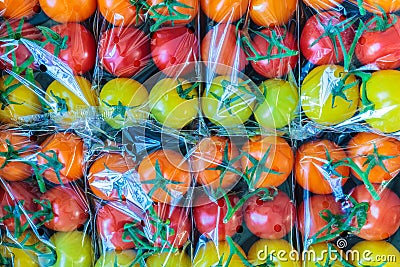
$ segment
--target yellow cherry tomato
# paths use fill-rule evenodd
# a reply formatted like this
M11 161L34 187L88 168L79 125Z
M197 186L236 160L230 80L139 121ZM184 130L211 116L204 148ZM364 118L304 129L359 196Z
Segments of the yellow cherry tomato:
M95 265L95 267L112 267L116 266L123 267L137 267L141 266L139 264L131 265L134 260L135 260L136 256L137 255L135 251L131 250L125 250L119 251L111 250L113 251L108 251L101 255L99 259L97 261Z

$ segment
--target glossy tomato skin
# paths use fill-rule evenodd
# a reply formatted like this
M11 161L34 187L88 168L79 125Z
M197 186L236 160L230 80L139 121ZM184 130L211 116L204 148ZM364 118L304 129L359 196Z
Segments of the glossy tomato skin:
M248 7L249 0L222 0L224 1L216 0L201 0L201 7L203 11L208 17L216 22L221 23L228 23L236 21L243 16L246 11Z
M341 5L344 1L345 0L334 0L336 1L328 0L303 0L303 3L312 8L319 11L326 10L330 10L336 8Z
M322 169L327 160L327 154L328 152L333 163L342 160L347 157L344 150L333 142L328 140L319 140L317 141L312 141L304 144L298 149L295 161L295 177L298 184L305 189L316 194L329 194L334 191L332 186L338 184L332 181L332 185L323 174ZM332 180L337 179L341 179L341 186L345 184L350 173L349 167L345 166L339 166L334 170L342 176L338 177L334 175L329 176Z
M230 267L244 267L246 266L242 261L240 257L232 251L228 242L226 241L220 241L216 242L212 240L205 243L201 243L199 248L194 258L193 266L197 267L201 267L220 266L220 265ZM240 254L241 253L246 259L246 255L243 250L238 244L234 243L234 244ZM228 257L232 254L233 255L228 265L227 263Z
M229 74L233 71L242 71L248 63L246 54L245 53L239 44L240 36L236 37L236 30L234 25L221 23L215 26L206 34L201 43L201 55L202 61L204 61L208 68L220 75L225 75Z
M374 185L375 190L379 193L380 200L374 200L372 197L370 192L366 189L365 185L359 185L351 192L351 196L359 203L369 203L369 208L367 214L366 222L359 232L354 234L366 240L381 240L386 239L393 235L400 227L400 199L390 188L380 189L378 185Z
M139 29L128 27L129 28L114 27L102 33L99 43L99 59L102 65L107 71L116 76L123 77L131 77L145 68L150 58L150 43L149 39L144 32Z
M191 267L192 265L190 257L183 251L177 251L176 253L166 252L165 252L154 254L150 256L146 259L146 262L147 266L156 267L177 267L175 266L184 267Z
M175 26L188 24L196 17L198 13L198 9L199 1L195 0L176 0L169 8L163 4L166 3L162 0L146 0L147 4L154 8L148 12L154 21L155 20L156 24L160 18L155 18L158 16L162 17L171 16L172 20L164 22L163 25L171 25ZM170 15L174 12L179 13L187 16L187 18L181 19L176 19L176 16ZM158 6L158 9L153 7ZM174 10L172 13L170 10Z
M356 267L361 267L366 266L372 262L377 266L381 265L387 267L396 267L400 265L400 254L397 248L392 244L388 242L384 241L361 241L354 245L351 250L358 253L358 255L361 255L360 259L349 259L351 264Z
M287 24L287 23L296 11L297 5L297 0L285 0L281 1L269 0L254 0L250 2L250 6L249 11L251 19L258 25L261 26L268 27Z
M80 189L68 186L57 186L47 191L41 196L40 200L46 200L50 202L53 213L54 216L52 220L45 222L46 227L55 231L67 232L75 230L85 224L89 217L89 207L87 201L84 197L83 192L80 191Z
M211 200L208 196L202 195L195 199L193 211L193 215L195 224L198 231L202 234L211 239L215 241L221 241L226 240L226 236L232 236L238 232L241 228L243 217L243 212L241 208L235 212L230 220L226 223L224 223L224 218L228 211L227 201L223 198L221 198L216 201ZM240 199L237 195L231 194L228 197L231 206L234 207L236 206Z
M257 195L253 196L247 200L243 207L244 217L244 221L251 232L258 237L268 239L280 239L287 235L292 229L294 225L296 216L296 210L294 205L288 196L282 191L278 191L278 194L271 200L264 201Z
M96 45L95 40L92 33L82 25L78 23L68 23L64 24L59 24L50 28L57 33L63 38L66 36L68 37L66 44L66 48L60 50L58 57L71 68L74 74L81 74L85 73L89 71L94 67L96 56ZM51 53L54 54L55 46L49 42L44 48Z
M260 177L256 177L256 172L251 176L255 188L261 188L273 186L277 187L286 181L293 168L294 160L294 156L290 146L283 138L276 136L255 136L246 141L241 150L246 154L241 159L242 170L251 169L254 165L250 159L255 158L261 165L261 161L267 152L269 153L265 162L264 161L264 166L269 169L279 173L277 174L262 172Z
M304 27L300 39L300 50L306 59L315 65L336 64L344 60L344 54L337 36L335 39L338 50L338 56L335 52L334 45L327 35L319 40L317 39L326 32L325 27L329 24L336 25L347 19L339 13L334 11L320 13L309 18ZM354 29L351 27L345 30L339 29L342 40L347 52L348 52L354 37Z
M117 0L119 1L111 0L97 0L98 7L101 14L108 22L116 26L126 27L135 25L143 23L143 16L142 12L138 14L138 11L134 4L129 0Z
M275 254L279 255L278 253L283 253L288 256L291 255L297 255L294 252L298 253L289 242L283 239L258 239L250 248L248 254L248 258L249 262L253 264L253 266L261 266L271 264L271 263L266 263L268 258L272 262L273 265L281 267L300 267L301 263L299 259L287 259L290 257L268 257L268 253L274 251L279 252Z
M37 11L38 4L38 0L5 0L0 2L0 9L2 16L8 19L20 19L23 17L28 18L33 16Z
M198 55L199 45L195 33L187 27L181 26L183 27L164 27L153 33L151 40L151 53L153 61L158 68L168 76L177 76L184 75L192 71L195 66L194 62L198 59Z
M298 57L297 55L268 60L268 59L257 61L250 61L251 65L256 72L266 78L276 78L281 77L287 75L289 71L294 70L297 63ZM277 38L272 37L277 41L290 50L297 51L298 49L296 40L293 34L283 28L277 27L273 29L262 29L261 34L271 37L273 30ZM285 53L285 51L278 51L282 50L267 41L264 37L256 34L252 41L252 45L261 56L273 56L277 55L281 53ZM267 54L267 52L270 46L272 47L271 53ZM255 56L254 53L250 53L250 56Z
M63 23L70 22L79 22L83 21L87 19L95 12L97 4L95 0L79 0L75 1L53 0L39 0L40 6L46 15L57 22Z
M47 164L48 160L43 157L43 153L47 156L53 157L55 152L57 159L63 166L59 173L62 183L66 184L81 178L83 176L85 147L82 139L78 136L72 133L65 133L59 132L50 136L42 143L40 152L37 156L39 166ZM60 184L55 171L54 168L48 168L43 174L44 178L55 184Z
M394 138L382 136L372 133L362 132L353 137L348 144L346 152L349 158L351 158L364 173L368 167L367 160L368 160L367 156L372 157L374 154L374 149L376 148L379 155L393 157L383 160L382 160L384 167L385 165L386 170L377 165L371 169L368 176L368 180L372 183L383 183L384 181L388 181L396 176L400 171L400 141ZM360 176L352 169L352 174L356 177L361 180Z
M128 249L130 250L124 250L120 251L112 250L107 251L103 254L100 257L96 262L95 267L114 267L116 263L118 267L140 267L140 265L139 264L131 265L134 260L135 260L137 253L133 250Z

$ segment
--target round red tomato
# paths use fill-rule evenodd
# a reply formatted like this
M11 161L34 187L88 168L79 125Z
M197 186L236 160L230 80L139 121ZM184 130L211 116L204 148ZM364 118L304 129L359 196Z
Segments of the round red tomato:
M347 54L351 46L354 36L354 30L352 26L349 26L349 23L343 23L347 18L339 13L330 11L319 13L309 18L303 28L300 39L300 50L306 59L312 63L317 65L336 64L344 60L344 53ZM345 50L344 52L343 50L338 37L342 39ZM328 35L326 34L332 32L332 37L335 41L335 45L331 39ZM335 48L336 45L337 51Z
M4 1L0 1L0 6L1 16L2 16L8 19L19 19L23 17L30 17L32 16L40 10L38 7L38 0L2 0Z
M247 57L240 44L240 36L236 36L236 29L234 25L228 24L218 24L211 29L204 37L201 44L201 57L209 69L218 74L222 75L231 73L233 69L240 71L244 69L247 64ZM239 31L237 35L241 35Z
M43 193L40 199L49 201L52 209L53 215L53 219L46 222L43 224L48 228L57 231L67 232L72 231L84 225L84 223L88 220L89 216L89 207L87 202L83 194L80 189L68 186L57 186Z
M207 195L202 195L195 199L193 206L193 216L196 227L198 231L206 236L206 237L216 241L226 240L226 236L232 236L238 232L240 232L243 218L243 213L242 208L238 209L226 223L224 223L224 219L228 211L228 207L225 198L221 198L215 201L211 200ZM237 205L240 199L237 195L231 194L228 197L230 205L234 207Z
M99 10L101 14L108 22L113 24L116 26L123 26L125 27L135 25L141 23L143 20L143 12L138 13L137 5L134 4L137 3L140 5L140 1L135 2L130 0L97 0Z
M40 5L45 14L52 19L56 21L61 23L70 22L79 22L83 21L87 19L95 12L97 4L96 5L96 0L71 0L67 1L63 0L39 0Z
M280 239L287 235L293 228L295 221L296 213L295 206L287 195L282 191L278 191L278 193L273 200L262 200L260 196L254 195L246 201L243 208L245 222L250 231L255 235L261 238L268 239Z
M96 45L95 40L91 32L82 25L77 23L69 23L65 24L60 24L50 28L61 36L61 38L68 37L66 44L65 42L65 47L61 47L58 57L69 66L72 70L74 74L81 74L85 73L89 71L94 67L96 56ZM55 46L50 43L45 46L45 49L54 54Z
M156 66L162 71L169 76L175 76L184 75L193 70L195 65L194 63L198 57L198 44L196 36L193 31L186 27L166 27L160 29L153 33L151 41L151 50L152 58Z
M249 0L201 0L201 7L204 13L211 19L219 23L228 23L236 21L243 16L246 11L248 7Z
M374 200L364 184L354 188L350 195L359 203L363 202L369 204L369 208L366 217L366 222L359 232L354 234L366 240L381 240L386 239L393 235L400 227L400 198L389 188L382 189L378 185L374 185L375 190L379 193L380 200Z
M281 77L288 74L289 71L294 69L297 63L298 58L297 53L297 43L295 38L292 33L283 28L275 27L277 28L271 29L267 28L256 34L251 43L255 50L257 51L258 55L250 50L249 53L249 60L254 70L261 75L267 78L272 78ZM281 57L274 59L261 59L264 57L275 57L279 55ZM270 42L272 40L280 45L278 46ZM251 60L251 58L259 58L256 60ZM261 36L263 35L268 37Z
M102 33L99 43L99 59L102 65L107 71L116 76L125 77L130 77L141 71L147 64L150 58L150 44L149 39L143 31L135 28L128 28L114 27Z

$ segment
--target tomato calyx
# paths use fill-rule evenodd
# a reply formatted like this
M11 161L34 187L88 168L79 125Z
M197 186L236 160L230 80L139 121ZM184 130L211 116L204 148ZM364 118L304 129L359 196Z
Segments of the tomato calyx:
M0 254L0 266L9 267L13 267L14 264L13 263L14 259L13 261L13 258L4 257L4 256Z
M195 96L192 94L191 94L194 89L198 88L199 84L199 82L197 82L190 86L189 88L185 89L183 88L182 83L178 80L179 83L176 90L180 98L187 100L190 100L194 98Z
M108 107L113 109L112 115L111 113L112 118L114 118L118 116L123 117L121 118L126 118L126 112L137 107L139 106L127 106L123 105L121 101L120 102L119 100L117 105L112 105L107 102L103 100L102 102Z
M58 96L54 94L55 93L51 90L50 89L50 93L52 97L56 100L56 107L54 108L49 108L49 110L56 110L57 112L58 113L63 114L67 112L68 112L68 107L65 99Z
M6 90L1 92L0 94L1 110L3 110L10 105L22 105L23 103L24 102L19 102L11 101L9 98L10 94L14 92L16 89L22 85L21 83L17 83L8 87L7 88Z
M164 0L164 1L158 4L149 7L150 14L150 18L156 21L155 22L150 28L150 31L153 32L157 30L163 24L167 22L171 22L172 26L175 26L175 21L180 20L186 20L190 19L190 15L184 14L176 10L175 11L175 7L185 8L189 9L193 9L193 7L177 1L178 0ZM159 13L159 9L161 9L162 10L166 8L168 10L168 14Z
M226 236L226 240L229 246L230 253L226 261L225 265L221 265L223 264L219 265L223 267L228 267L230 264L234 255L237 255L244 264L246 266L253 266L246 258L238 249L235 244L233 240L230 236ZM220 259L220 263L223 256L223 254Z
M67 46L68 36L60 37L62 36L51 29L47 27L41 26L37 26L37 28L41 31L45 38L45 42L44 40L41 44L42 48L43 47L49 43L50 43L55 46L54 52L54 56L58 57L59 54L61 50L64 50L68 48Z
M390 17L385 13L381 7L378 8L382 11L382 15L379 15L375 14L371 20L366 24L367 31L374 32L381 32L385 31L396 24L398 20L397 16L393 14L389 14ZM374 24L375 24L374 27L370 27Z
M136 10L136 14L135 19L137 25L139 23L141 18L140 18L142 11L147 11L149 8L149 6L146 1L142 0L129 0L129 3L133 6L134 6Z
M360 83L357 81L355 81L349 84L346 84L346 80L350 77L351 77L352 73L346 73L343 78L342 76L335 85L331 88L332 100L331 107L334 108L335 108L335 101L338 96L350 104L348 105L351 106L352 102L352 100L349 100L345 94L344 92L358 85Z

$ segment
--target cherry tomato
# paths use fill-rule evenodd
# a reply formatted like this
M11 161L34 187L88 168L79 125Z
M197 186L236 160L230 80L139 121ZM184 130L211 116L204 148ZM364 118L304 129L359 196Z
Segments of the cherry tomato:
M115 78L106 83L103 87L100 93L100 107L103 118L110 126L116 129L120 129L124 127L132 126L135 122L146 119L149 114L148 107L144 105L148 99L148 93L145 87L140 83L132 79L124 78Z
M71 68L74 74L81 74L85 73L89 71L94 67L96 56L96 45L95 40L91 32L82 25L77 23L69 23L65 24L61 24L51 27L52 30L57 33L63 38L67 37L68 38L65 44L65 47L61 47L58 57ZM48 43L44 48L50 52L50 53L54 54L55 48L54 44Z
M273 29L264 29L258 33L256 33L251 43L258 55L255 54L254 51L250 51L249 56L255 58L259 58L256 60L252 60L248 58L254 70L259 74L267 78L278 78L286 75L295 68L298 60L297 51L298 49L296 40L293 34L283 28L277 27ZM263 57L278 57L274 59L260 59Z
M253 266L263 266L263 264L273 264L274 266L285 267L300 267L301 263L299 259L300 257L295 256L301 254L295 250L290 243L285 240L281 239L276 240L260 239L253 244L250 249L248 253L248 258L249 262L253 264ZM267 259L273 262L267 263ZM276 253L272 253L273 250Z
M192 266L190 258L185 252L178 252L174 253L168 252L162 252L164 253L154 254L148 257L146 261L147 266L152 267L177 267L175 266L184 267L190 267Z
M174 78L166 78L158 81L153 87L150 92L149 99L149 106L152 116L160 123L164 126L177 129L183 128L190 123L197 117L199 112L198 89L196 85L192 84L187 81Z
M143 31L135 28L129 28L113 27L102 34L100 38L98 56L101 64L107 71L116 76L125 77L130 77L143 70L149 61L150 51L150 43L149 39Z
M167 2L163 0L147 0L147 5L151 6L149 10L150 17L158 24L160 23L163 25L184 25L189 23L197 16L198 12L198 8L199 2L195 0L173 0Z
M228 211L228 206L225 198L221 198L215 201L211 200L207 195L201 195L200 197L196 198L194 202L193 215L195 224L198 231L214 241L221 241L226 240L226 236L232 236L238 232L240 232L243 218L243 213L242 209L237 210L229 220L228 222L224 223L224 219ZM238 203L240 199L237 195L231 194L228 197L231 207L235 207Z
M84 158L85 148L83 140L73 133L65 133L59 132L48 137L41 145L41 150L37 157L38 165L42 167L47 167L43 174L44 178L53 183L58 184L62 183L65 184L76 180L82 178L84 166Z
M236 29L234 25L228 24L219 24L215 26L206 34L201 43L201 57L207 66L211 71L221 75L227 75L235 71L242 71L248 63L246 55L240 44L240 31L236 36ZM215 1L219 4L221 1Z
M382 10L386 13L393 13L399 10L400 10L400 1L398 0L363 0L362 3L363 6L367 11L372 12L377 14L381 14ZM358 1L356 0L351 0L349 1L358 5Z
M181 154L172 150L157 150L144 158L139 165L138 170L143 189L148 193L150 193L150 197L156 202L171 203L178 201L185 195L188 190L191 183L191 176L188 163Z
M20 19L23 17L29 18L39 11L38 6L38 0L5 0L0 2L0 6L1 16L6 18L9 19Z
M299 225L298 227L303 237L303 241L315 235L323 228L326 227L327 223L321 216L320 212L328 211L335 215L342 215L342 208L340 203L335 201L335 198L331 195L314 195L309 198L303 201L298 208L298 221ZM326 235L327 231L323 231L316 237L321 237ZM331 229L335 230L336 226Z
M355 76L345 72L343 67L338 65L323 65L315 68L305 78L301 87L301 104L306 116L317 123L324 125L333 125L344 121L352 117L355 113L357 111L359 99L359 86Z
M391 190L389 188L381 189L376 185L373 187L379 192L380 200L374 200L365 185L358 186L351 192L351 196L358 202L369 203L369 208L366 216L366 222L359 232L354 234L366 240L381 240L386 239L393 235L400 227L400 198Z
M237 253L231 249L227 241L221 241L214 243L214 241L208 241L208 242L200 244L200 248L198 249L197 253L194 258L193 266L196 267L224 266L231 267L242 267L246 266L242 261L242 259L236 254L241 253L246 259L246 255L240 246L236 244L234 244L236 248ZM232 254L231 261L227 264L228 257Z
M143 16L143 12L139 12L135 3L130 0L97 0L99 10L101 14L108 22L113 24L116 26L124 26L126 27L139 24L143 22L144 17Z
M345 253L333 246L330 249L327 242L323 242L321 243L313 244L308 247L307 250L308 255L315 255L315 257L304 257L304 260L307 267L317 267L326 265L332 267L344 267L344 265L340 262L339 257L341 257L347 261Z
M259 26L272 27L276 25L282 25L287 23L296 11L297 5L297 0L286 0L282 1L268 0L251 0L250 3L250 8L249 13L252 20Z
M294 160L294 156L290 146L283 138L275 136L255 136L246 141L242 148L242 152L244 155L241 159L242 170L251 170L249 173L255 188L263 188L272 186L277 187L286 181L293 168ZM255 163L254 164L254 159L259 162Z
M259 92L263 93L265 97L265 101L257 102L254 111L254 115L256 120L260 126L269 129L281 128L290 124L295 117L298 106L299 98L298 90L295 85L290 82L278 79L271 79L262 82L259 86Z
M300 50L306 59L312 63L317 65L336 64L344 60L344 53L347 54L354 38L354 31L353 27L349 27L349 23L343 23L347 18L339 13L334 11L327 12L321 12L309 18L303 28L300 39ZM327 33L334 32L332 36L336 43L333 43ZM344 52L340 42L339 35L342 40L345 50Z
M354 257L354 259L350 259L351 264L356 267L371 266L376 266L395 267L399 266L400 262L400 254L398 250L393 245L388 242L384 241L363 241L359 242L351 248L351 251L357 252L358 257Z
M187 27L181 26L183 27L165 27L160 29L153 33L151 40L151 53L153 61L158 68L168 76L177 76L184 75L192 71L196 65L194 63L198 56L199 45L195 33Z
M386 137L372 133L362 132L354 136L347 145L347 154L357 165L364 173L369 168L368 165L374 164L368 175L368 180L372 183L382 183L395 177L400 171L400 141L394 138ZM352 174L356 177L361 180L360 176L352 169ZM384 168L381 167L383 163Z
M273 200L268 200L264 201L258 196L253 196L247 200L243 207L244 215L244 220L247 226L252 233L260 238L273 239L280 239L287 235L292 229L294 225L296 214L295 206L287 195L283 191L279 191Z
M243 16L247 9L248 8L249 0L225 0L221 1L217 0L201 0L201 7L203 11L208 17L216 22L221 23L228 23L236 21Z
M71 232L57 232L52 236L51 236L50 240L55 247L57 255L57 260L54 267L75 266L86 267L90 267L93 265L94 257L94 252L92 246L92 241L90 236L86 233L75 231Z
M225 189L230 189L239 181L240 177L237 172L240 172L240 162L236 159L239 155L236 145L231 142L227 137L211 136L202 139L196 146L191 158L191 164L195 179L200 184L215 189L221 187ZM221 170L215 169L219 166L223 168ZM225 154L228 158L223 158Z
M59 0L39 0L40 5L45 14L52 19L56 21L61 23L72 22L79 22L83 21L87 19L95 12L96 8L96 0L73 0L69 1Z
M135 259L137 254L134 250L124 250L120 251L112 250L111 251L107 251L103 254L100 257L97 261L95 265L95 267L112 267L116 266L123 267L140 267L140 265L139 264L131 265L132 263Z
M328 0L303 0L303 3L312 8L319 11L326 10L334 9L339 7L344 1L345 0L334 0L336 1Z
M24 133L10 130L5 130L0 132L0 152L3 156L0 156L0 177L8 181L20 181L24 180L28 178L33 175L33 170L31 166L17 159L25 160L36 152L37 147L35 143L31 141L29 135ZM8 155L5 153L11 153Z

